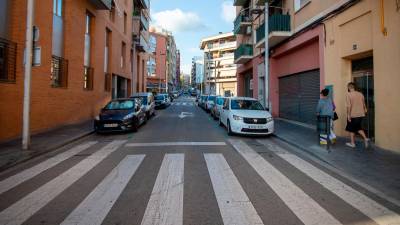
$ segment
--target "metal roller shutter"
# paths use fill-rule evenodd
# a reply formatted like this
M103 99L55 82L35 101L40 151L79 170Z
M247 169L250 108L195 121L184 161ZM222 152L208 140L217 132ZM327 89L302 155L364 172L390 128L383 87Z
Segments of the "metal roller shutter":
M316 117L315 116L315 110L319 99L320 85L320 81L319 70L314 70L301 73L294 75L283 77L279 79L279 83L280 117L283 118L300 122L310 124L315 124Z

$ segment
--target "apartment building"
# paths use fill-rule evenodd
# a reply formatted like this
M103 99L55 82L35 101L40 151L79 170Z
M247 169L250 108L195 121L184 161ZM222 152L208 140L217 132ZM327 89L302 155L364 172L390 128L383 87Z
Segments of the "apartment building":
M200 49L204 51L204 64L205 86L204 91L208 94L213 94L225 96L233 96L237 95L237 85L236 66L234 62L234 54L236 47L236 39L234 33L231 32L227 33L220 33L214 36L202 39L200 45Z
M192 58L191 75L191 83L193 88L197 88L198 90L202 90L203 85L204 67L204 60L202 56L196 56Z
M181 65L181 57L179 48L176 52L176 71L175 82L175 86L176 90L177 90L181 89L180 84Z
M150 0L133 0L133 10L132 17L133 25L133 33L132 58L132 66L134 82L131 88L136 92L145 92L147 88L146 79L148 75L148 64L149 58L152 53L150 47L149 39L150 9Z
M35 1L33 24L40 35L35 36L31 88L30 128L32 133L36 133L69 124L77 123L92 119L112 96L123 97L129 95L132 74L129 62L132 29L131 18L133 6L131 1L119 0L86 0L78 1L56 0ZM22 105L23 98L25 33L27 8L25 0L5 0L0 2L0 133L0 142L20 137L22 128Z
M396 150L400 150L400 141L397 137L400 130L400 123L395 117L400 114L400 109L397 98L400 92L395 86L399 81L400 59L400 26L400 2L395 0L328 0L324 1L302 0L277 0L269 2L268 32L269 52L269 106L274 116L307 124L315 124L315 107L319 98L319 89L330 88L340 118L335 124L335 132L340 135L345 135L346 116L345 97L348 82L355 82L360 90L365 96L369 112L364 125L369 137L380 147ZM265 68L263 63L265 48L264 8L265 0L236 0L237 17L234 24L234 31L237 36L238 48L235 54L235 61L238 65L238 79L239 95L252 96L263 101Z
M163 93L168 93L174 91L179 80L177 82L177 73L178 52L172 33L164 30L158 30L153 27L150 30L150 39L152 39L155 47L154 51L151 56L152 64L154 64L154 73L149 73L146 78L147 86L147 91Z

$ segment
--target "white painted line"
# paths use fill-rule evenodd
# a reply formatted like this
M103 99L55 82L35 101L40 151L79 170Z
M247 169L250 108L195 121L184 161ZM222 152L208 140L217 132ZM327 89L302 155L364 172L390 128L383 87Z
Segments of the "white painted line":
M204 155L214 191L224 224L263 224L262 221L239 182L231 169L222 154L204 154Z
M9 190L30 179L47 170L48 169L53 167L62 162L83 151L87 149L97 143L95 140L91 142L87 142L80 145L74 147L66 151L44 161L32 167L10 177L0 182L0 194L1 194Z
M185 105L188 103L184 102L182 104L183 106L187 106Z
M118 166L113 169L103 180L83 201L60 225L100 225L103 221L122 192L134 174L145 157L145 155L128 155L120 162Z
M324 225L342 224L337 220L328 212L286 177L267 161L243 142L239 140L235 140L231 139L230 141L233 146L243 157L256 171L273 190L293 212L305 225L326 224Z
M129 143L124 146L129 147L153 147L172 146L224 146L227 144L224 142L157 142L155 143Z
M337 179L333 177L309 163L293 154L291 154L284 150L281 150L277 155L298 169L330 191L355 208L373 220L378 224L383 225L400 223L400 215L390 210L373 200ZM274 148L280 148L279 146Z
M23 198L1 212L0 213L0 224L5 225L18 225L23 223L38 211L61 193L93 168L127 141L118 140L110 143L92 155L83 160L59 176L55 178Z
M181 102L177 102L176 105L179 106L181 105Z
M184 154L166 154L164 158L161 166L149 201L141 225L183 225L183 202L184 180Z

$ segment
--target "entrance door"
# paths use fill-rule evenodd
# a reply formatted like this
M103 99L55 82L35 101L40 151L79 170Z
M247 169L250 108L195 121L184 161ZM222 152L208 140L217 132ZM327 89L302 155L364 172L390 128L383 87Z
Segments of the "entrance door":
M244 79L244 91L245 97L253 97L253 94L251 84L252 75L246 75Z
M352 77L353 81L356 85L357 89L364 95L368 112L366 118L363 122L363 127L365 130L368 137L373 140L375 136L374 137L375 131L375 118L374 89L373 66L373 57L370 57L358 60L352 61Z

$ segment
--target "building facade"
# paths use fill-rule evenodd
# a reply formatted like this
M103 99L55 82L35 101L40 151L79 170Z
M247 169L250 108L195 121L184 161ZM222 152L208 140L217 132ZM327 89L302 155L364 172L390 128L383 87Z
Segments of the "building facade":
M215 36L210 37L202 39L200 45L200 49L204 51L204 75L205 83L204 92L208 94L214 94L224 96L233 96L237 95L237 82L236 69L237 67L234 63L234 52L236 48L236 42L235 35L231 32L229 33L221 33Z
M35 1L34 25L41 35L35 37L31 87L30 128L32 134L52 129L69 124L77 123L92 119L112 96L124 97L129 95L131 90L132 74L130 63L132 23L131 17L133 8L132 1L116 0L86 0L78 1L56 0ZM0 142L20 137L22 128L22 105L23 98L25 33L27 8L25 0L6 0L0 2L0 125Z
M149 58L152 53L150 47L149 25L150 17L150 0L133 0L133 15L132 19L133 23L133 30L132 37L133 35L132 56L132 65L133 75L134 81L132 85L132 89L135 92L145 92L147 88L146 79L148 75L148 64Z
M315 124L315 108L319 98L319 91L324 88L330 88L340 118L335 124L335 132L340 135L345 135L346 114L345 97L348 82L355 82L360 90L365 96L369 112L364 125L369 137L380 147L396 150L400 149L400 140L394 138L400 130L400 124L394 117L400 113L400 109L394 97L400 93L393 85L398 79L400 41L400 27L395 25L400 22L399 2L394 0L388 1L364 0L331 0L321 1L299 0L282 0L278 1L270 1L268 24L269 60L269 106L274 116L311 125ZM235 53L235 62L239 65L238 72L239 95L255 97L263 101L265 68L264 63L265 41L264 14L264 0L236 0L237 16L234 27L238 42L238 49ZM262 12L257 15L249 12Z
M181 63L181 56L179 48L176 52L176 69L175 84L176 90L180 90L181 89L180 84L180 79Z
M198 90L202 90L204 79L203 81L204 73L204 60L202 56L196 56L192 58L191 77L191 81L192 87L198 89Z

